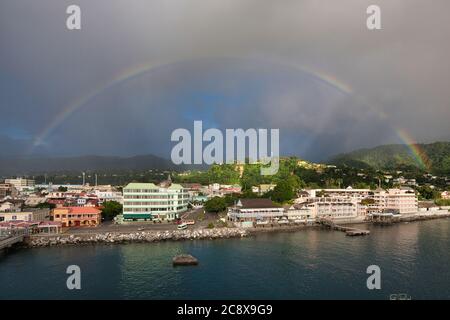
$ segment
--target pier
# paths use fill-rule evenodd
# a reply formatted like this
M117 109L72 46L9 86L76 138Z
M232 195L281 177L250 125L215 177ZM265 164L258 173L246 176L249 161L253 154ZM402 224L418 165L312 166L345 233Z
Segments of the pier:
M371 231L367 230L366 230L338 225L333 221L329 219L322 219L317 219L317 223L330 229L345 232L347 236L360 236L369 235Z
M14 236L4 237L0 238L0 251L6 248L8 248L18 243L19 243L23 242L24 238L24 235L18 235Z
M23 242L28 235L29 234L28 229L24 229L22 228L20 229L0 229L0 251L4 251L3 250L11 247L16 244L21 243Z

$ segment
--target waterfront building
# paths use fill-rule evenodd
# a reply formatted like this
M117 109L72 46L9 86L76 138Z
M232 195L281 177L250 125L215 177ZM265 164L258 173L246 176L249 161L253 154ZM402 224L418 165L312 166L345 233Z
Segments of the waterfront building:
M53 221L60 222L63 227L68 227L91 226L98 226L101 221L101 212L98 208L92 207L60 207L52 210L52 214Z
M346 220L357 219L359 210L358 200L355 198L339 196L340 197L316 197L311 199L308 202L304 203L311 213L311 217L321 219Z
M410 214L418 212L418 200L414 190L407 187L396 189L390 189L386 190L380 189L375 190L365 189L354 189L350 187L345 189L318 189L304 190L298 193L294 204L308 204L314 212L314 216L319 218L342 219L362 219L369 214L385 212L389 211L401 214Z
M62 231L62 227L61 223L53 221L45 221L37 222L21 221L17 220L15 221L0 221L0 237L3 235L7 235L11 233L11 232L15 233L28 234L57 234Z
M315 220L316 216L316 212L314 203L299 203L288 206L285 210L285 215L290 222L299 223L313 223Z
M186 212L190 197L188 191L179 184L174 184L166 181L158 185L151 183L129 183L123 190L123 217L124 221L171 221L177 219L181 213Z
M385 191L376 192L375 197L379 197L379 201L380 209L385 210L389 210L398 211L399 214L412 214L418 212L418 201L417 197L415 193L412 189L408 188L403 188L399 189L389 189Z
M369 189L355 189L351 187L339 189L314 189L304 190L309 196L303 195L302 199L308 198L323 197L348 197L361 200L370 196L373 194L373 191Z
M284 214L284 208L275 204L269 199L239 199L234 206L228 208L227 216L229 220L242 227L252 227L255 223L262 222L278 221L278 219L282 218Z

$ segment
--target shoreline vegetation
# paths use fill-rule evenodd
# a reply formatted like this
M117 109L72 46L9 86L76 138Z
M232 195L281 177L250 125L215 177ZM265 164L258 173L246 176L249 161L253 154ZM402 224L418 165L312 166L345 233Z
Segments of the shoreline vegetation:
M251 237L261 233L292 232L315 228L327 229L324 227L316 224L310 226L304 225L257 228L248 228L226 227L210 229L166 230L115 232L97 232L93 230L91 233L75 234L41 235L33 235L21 246L26 248L55 246L68 245L108 244L143 243L152 243L166 241L201 240L206 240ZM428 220L450 218L450 213L444 214L434 214L407 216L402 218L397 222L391 224L406 222L423 221ZM372 222L362 222L347 222L346 225L355 224L372 224Z

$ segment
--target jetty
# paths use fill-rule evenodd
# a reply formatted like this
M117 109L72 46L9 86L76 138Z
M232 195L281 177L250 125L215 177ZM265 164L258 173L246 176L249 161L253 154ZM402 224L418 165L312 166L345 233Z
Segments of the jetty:
M16 244L24 241L24 235L11 235L13 236L1 237L0 240L0 251L11 247Z
M24 243L28 238L29 232L28 228L8 228L3 226L1 227L0 228L0 251L6 250L11 247L17 244Z
M189 254L180 254L182 255L178 255L173 258L173 266L187 266L198 265L198 259Z
M322 218L317 220L317 223L328 228L332 230L335 230L345 232L347 236L360 236L369 235L371 231L361 229L343 226L337 224L333 221L329 219L324 219Z

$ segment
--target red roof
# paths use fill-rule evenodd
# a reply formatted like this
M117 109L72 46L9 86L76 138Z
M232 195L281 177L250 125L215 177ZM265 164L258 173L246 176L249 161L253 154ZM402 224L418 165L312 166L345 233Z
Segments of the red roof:
M71 213L78 214L98 214L102 212L98 209L94 207L64 207L58 209L69 209L70 214Z
M30 226L38 224L38 222L28 222L20 220L15 220L17 221L8 221L0 222L0 227L30 227Z
M39 223L39 226L43 227L44 226L61 226L62 224L61 222L55 221L43 221Z

